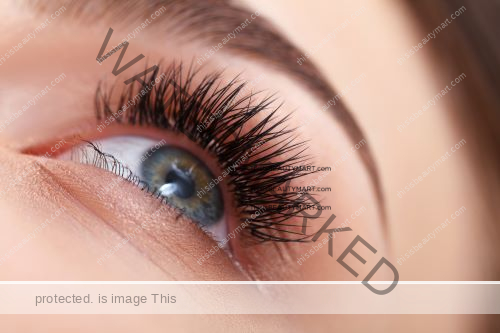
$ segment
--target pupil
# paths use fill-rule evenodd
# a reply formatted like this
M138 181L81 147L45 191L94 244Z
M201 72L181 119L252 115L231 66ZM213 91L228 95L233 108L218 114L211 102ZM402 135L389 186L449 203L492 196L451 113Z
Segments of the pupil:
M173 193L177 196L181 198L185 199L189 198L193 196L195 192L195 183L190 175L188 175L181 170L173 169L166 174L165 180L166 184L170 184L174 185L173 188Z

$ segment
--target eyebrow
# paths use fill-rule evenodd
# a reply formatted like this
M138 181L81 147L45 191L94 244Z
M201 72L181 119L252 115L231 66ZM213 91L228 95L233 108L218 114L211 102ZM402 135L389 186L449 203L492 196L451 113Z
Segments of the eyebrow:
M240 7L226 0L68 0L48 1L42 0L25 0L24 4L40 13L53 13L64 5L66 9L59 19L65 17L84 24L93 24L97 21L105 20L119 24L135 24L147 18L162 6L166 9L163 14L155 19L155 23L162 22L168 32L189 40L193 39L211 46L219 43L238 26L250 18L254 12ZM238 33L238 37L224 45L224 50L246 57L257 60L282 72L293 78L315 96L325 103L335 97L337 93L313 63L308 61L299 66L295 62L303 53L262 16L259 16ZM329 109L332 115L342 126L353 143L358 143L364 139L365 135L352 114L340 99ZM379 173L368 142L359 150L361 159L370 177L380 209L381 218L384 223L386 217L384 199Z

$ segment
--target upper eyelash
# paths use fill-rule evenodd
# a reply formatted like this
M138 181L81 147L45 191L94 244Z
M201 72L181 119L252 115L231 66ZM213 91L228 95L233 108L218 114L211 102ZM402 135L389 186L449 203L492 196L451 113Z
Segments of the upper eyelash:
M274 100L273 96L267 97L255 104L251 103L255 95L251 93L241 98L237 97L245 85L236 78L222 86L220 72L205 76L197 86L192 83L196 73L191 66L184 77L182 65L171 65L164 73L166 78L149 90L124 112L117 112L133 97L136 90L135 82L123 90L115 111L111 108L112 89L108 92L100 82L95 95L95 111L98 120L113 119L119 123L125 122L131 125L153 126L183 134L217 158L222 171L244 156L248 157L227 175L229 187L234 196L236 208L239 210L242 222L257 211L262 212L262 206L281 205L281 209L265 209L263 213L250 220L245 230L262 241L303 241L311 236L291 231L289 227L297 227L284 222L302 212L305 208L289 211L290 206L304 205L307 199L296 191L276 193L274 189L287 182L314 172L301 170L282 170L289 166L308 165L310 158L303 153L307 148L305 141L297 141L294 130L284 126L290 115L278 116L277 112L281 104L271 110L269 114L250 128L242 131L244 125L261 112L271 109ZM219 114L218 118L199 131L196 126L205 122L212 114ZM146 86L151 87L160 72L159 66L146 81ZM251 149L258 143L266 145L252 153ZM286 158L277 158L285 153L290 155Z

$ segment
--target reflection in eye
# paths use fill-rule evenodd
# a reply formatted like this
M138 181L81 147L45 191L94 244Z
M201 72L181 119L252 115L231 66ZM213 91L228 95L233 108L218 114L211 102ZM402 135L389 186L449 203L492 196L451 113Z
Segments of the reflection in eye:
M100 158L104 158L108 155L113 157L113 163L103 163L104 168L119 175L137 179L140 184L172 206L181 210L183 214L197 223L206 231L213 235L217 240L225 236L227 229L223 220L224 207L222 194L220 188L216 186L201 196L197 194L203 186L210 183L214 176L205 164L189 152L181 148L162 145L163 141L159 142L138 136L116 136L96 141L89 145L80 146L70 152L72 160L86 164L100 157L95 154L105 154ZM59 156L64 159L68 158L68 153ZM131 174L124 174L125 167ZM115 161L123 167L116 167ZM100 152L96 151L97 146Z

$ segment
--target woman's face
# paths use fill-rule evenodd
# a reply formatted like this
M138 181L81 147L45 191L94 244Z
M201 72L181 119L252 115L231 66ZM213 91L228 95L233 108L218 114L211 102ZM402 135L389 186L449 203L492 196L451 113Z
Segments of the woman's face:
M77 280L147 281L182 280L361 281L383 256L397 269L400 281L483 280L486 263L482 258L489 245L483 223L493 222L483 206L484 195L477 180L482 170L471 157L479 144L455 115L462 104L460 83L468 76L436 66L431 56L432 44L439 43L439 35L418 31L414 19L398 1L367 3L363 1L303 3L244 1L246 12L223 2L208 3L193 1L147 7L146 1L113 3L105 10L103 2L45 4L27 0L21 4L4 3L0 44L1 130L0 269L2 280ZM260 327L268 324L299 327L364 327L346 318L290 318L250 317L203 318L193 323L186 315L167 319L181 328L212 327ZM378 252L362 252L368 264L345 260L360 275L356 277L336 260L358 235ZM161 325L164 319L140 317L127 319L123 329ZM311 246L329 240L327 230L335 229L331 255L326 246L310 255ZM128 44L99 63L99 59L128 37ZM154 87L146 98L138 96L142 81ZM385 270L375 279L392 280L391 270ZM118 115L117 111L138 95L137 102ZM31 234L29 241L13 253L11 248ZM378 320L365 326L388 325L386 321ZM210 252L222 239L224 249ZM151 72L123 83L151 67ZM415 51L413 47L428 37L428 41ZM441 327L451 330L456 320ZM281 33L266 24L271 21ZM278 205L296 205L286 210ZM282 242L303 239L310 242ZM291 48L290 40L301 49ZM164 87L163 96L156 88Z

